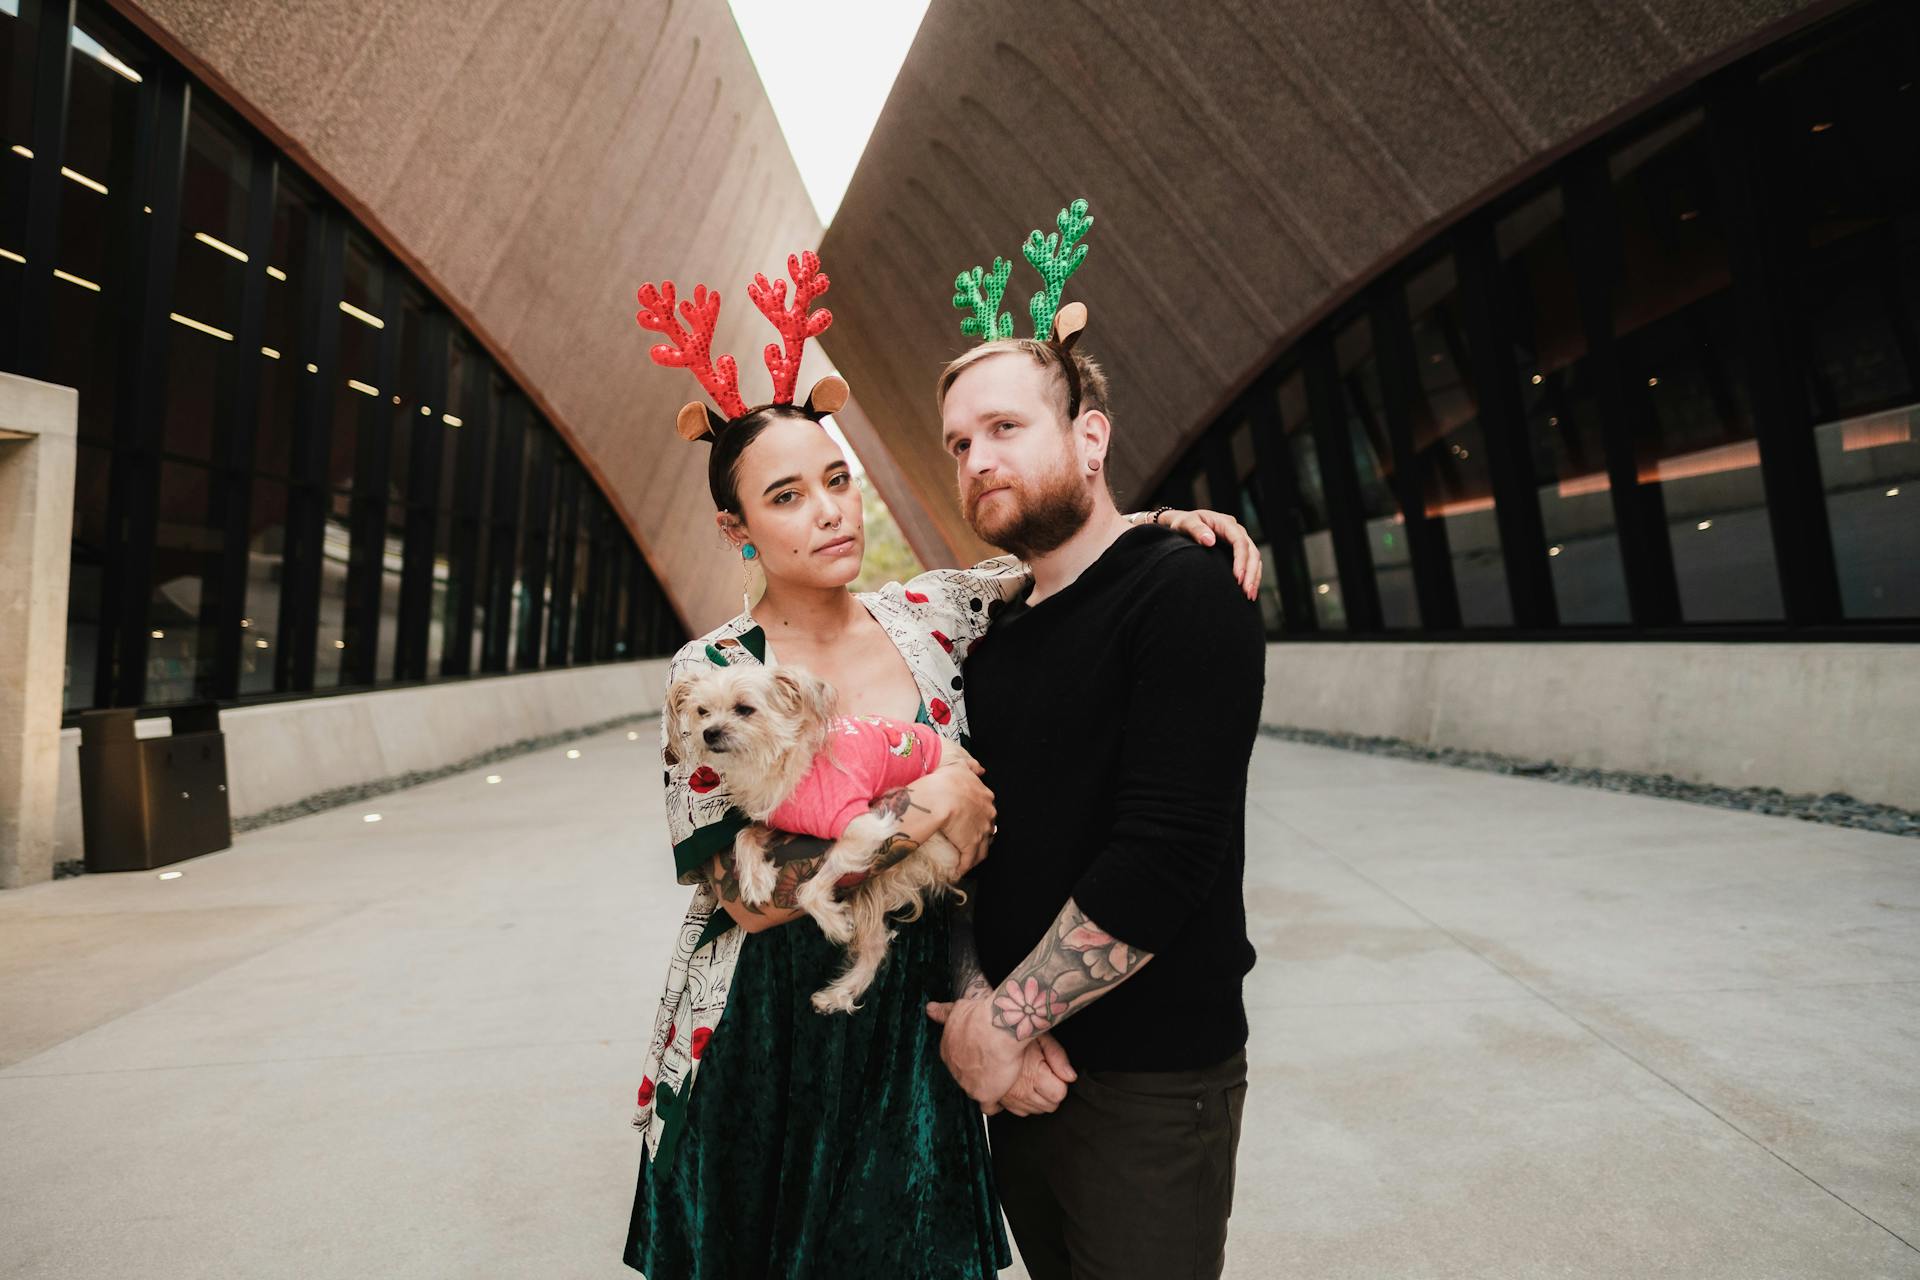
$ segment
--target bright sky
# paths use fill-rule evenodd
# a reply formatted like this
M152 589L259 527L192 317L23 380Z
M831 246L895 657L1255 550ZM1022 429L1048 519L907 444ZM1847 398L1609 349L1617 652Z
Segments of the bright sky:
M823 224L832 220L927 7L925 0L729 0L735 19L754 62L814 206Z
M831 223L927 7L927 0L729 0L730 6L821 223ZM823 424L848 455L854 470L863 470L859 459L830 417ZM796 71L810 60L818 69Z

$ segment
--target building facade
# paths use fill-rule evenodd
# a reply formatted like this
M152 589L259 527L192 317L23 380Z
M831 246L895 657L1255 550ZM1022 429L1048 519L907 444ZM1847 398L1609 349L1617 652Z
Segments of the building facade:
M1920 11L1901 2L1860 5L1740 59L1594 138L1413 248L1293 340L1170 466L1158 500L1236 510L1268 546L1271 586L1263 607L1273 637L1920 639L1920 147Z
M691 456L663 459L681 387L646 363L630 300L640 278L769 267L818 233L772 121L725 12L673 16L667 8L550 19L535 5L513 15L439 14L443 48L410 43L395 25L428 17L368 4L321 16L262 4L109 6L92 0L9 0L0 6L0 369L79 389L80 415L64 708L154 706L212 697L229 704L594 663L670 652L708 605L711 516L647 482L691 477ZM566 167L584 130L657 140L659 114L629 109L664 80L732 126L676 171L662 155L588 153L586 202ZM719 227L698 247L665 236L660 210L724 195L728 179L776 199L780 216ZM641 51L652 59L622 97L596 97L611 60ZM544 58L525 97L487 75L507 56ZM628 229L605 262L554 263L554 244L590 243ZM501 131L560 109L541 150ZM381 99L383 86L428 85L427 104ZM521 332L512 323L545 311L561 321ZM661 578L661 558L678 569L678 596ZM705 166L736 155L731 180ZM505 286L533 274L531 300ZM488 102L461 101L477 77Z

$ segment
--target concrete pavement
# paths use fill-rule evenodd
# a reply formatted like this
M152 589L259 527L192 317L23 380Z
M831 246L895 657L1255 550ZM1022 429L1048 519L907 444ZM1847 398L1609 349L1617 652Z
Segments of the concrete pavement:
M1920 1264L1920 841L1262 739L1249 809L1248 910L1261 961L1249 981L1253 1069L1228 1270L1230 1277L1915 1277ZM653 730L642 725L540 753L248 835L165 882L150 872L56 881L0 896L0 1277L580 1277L632 1275L618 1261L639 1147L624 1123L669 934L685 900L667 874Z

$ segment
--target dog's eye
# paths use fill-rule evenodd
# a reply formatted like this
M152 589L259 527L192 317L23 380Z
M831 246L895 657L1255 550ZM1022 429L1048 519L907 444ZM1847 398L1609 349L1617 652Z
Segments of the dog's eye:
M734 707L734 712L743 717L748 717L755 713L755 708L746 704L739 704Z

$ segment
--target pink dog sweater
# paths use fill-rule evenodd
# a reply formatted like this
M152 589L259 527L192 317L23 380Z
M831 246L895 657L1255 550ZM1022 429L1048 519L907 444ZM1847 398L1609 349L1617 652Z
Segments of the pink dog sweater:
M877 796L923 777L939 765L943 742L931 726L877 717L836 717L830 724L826 745L795 789L769 817L768 825L786 831L837 840L852 820L869 809Z

